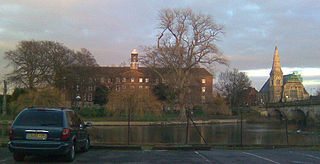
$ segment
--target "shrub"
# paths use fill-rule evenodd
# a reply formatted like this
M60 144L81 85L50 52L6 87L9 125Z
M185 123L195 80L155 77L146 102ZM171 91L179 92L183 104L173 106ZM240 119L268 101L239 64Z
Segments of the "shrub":
M19 95L15 101L10 102L10 108L12 113L15 114L19 113L21 110L27 107L36 106L60 107L70 107L70 105L66 100L63 92L55 88L51 88L50 87L46 88L36 89L30 90L32 89L25 90L25 92L24 93Z
M211 101L210 101L205 109L205 113L209 115L232 115L231 109L228 107L227 102L225 98L219 95L215 95Z
M82 109L78 112L79 114L80 115L87 118L96 117L105 117L106 115L106 113L103 107L86 107Z
M106 110L109 116L118 117L128 116L127 115L127 114L130 109L132 117L143 117L143 115L147 114L152 115L159 116L162 114L162 110L160 101L154 96L150 90L144 89L126 89L128 90L117 92L119 91L112 91L109 97L109 102L107 103Z

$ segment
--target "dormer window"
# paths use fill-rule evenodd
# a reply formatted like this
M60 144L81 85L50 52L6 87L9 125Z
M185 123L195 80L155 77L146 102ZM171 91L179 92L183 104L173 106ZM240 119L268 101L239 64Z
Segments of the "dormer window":
M206 83L206 79L202 79L201 81L203 85L204 84Z
M142 83L143 82L143 78L139 78L139 82Z

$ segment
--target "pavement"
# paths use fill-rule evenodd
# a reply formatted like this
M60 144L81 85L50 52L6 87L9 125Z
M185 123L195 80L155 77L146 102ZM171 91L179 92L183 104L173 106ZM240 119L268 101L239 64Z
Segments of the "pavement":
M215 149L208 151L173 151L161 150L125 151L120 151L97 149L91 150L85 153L77 153L75 161L71 163L84 163L88 164L93 163L138 163L167 164L174 163L172 164L181 163L185 164L192 163L199 163L238 164L251 164L249 163L258 164L320 164L320 151L303 150L294 148L284 148L286 149L263 150L233 150ZM51 157L27 156L24 162L18 162L21 163L64 163L62 158L53 156ZM0 148L0 164L15 163L11 153L5 148Z

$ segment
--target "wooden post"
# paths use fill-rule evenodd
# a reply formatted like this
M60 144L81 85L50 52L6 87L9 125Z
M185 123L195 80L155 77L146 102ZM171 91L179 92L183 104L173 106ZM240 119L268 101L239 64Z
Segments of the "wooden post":
M6 80L4 80L4 84L3 95L3 102L2 111L2 115L6 115L7 113L7 107L6 109L7 105L6 101L7 89L7 84Z
M186 134L185 144L187 145L188 143L189 129L189 109L187 109L187 121Z
M289 145L288 134L288 120L286 118L286 139L287 145Z
M130 145L130 128L131 114L131 108L130 110L131 106L129 106L128 111L128 132L127 136L128 134L127 139L127 144Z
M242 148L243 144L243 121L242 108L240 108L240 138L241 142L240 145Z

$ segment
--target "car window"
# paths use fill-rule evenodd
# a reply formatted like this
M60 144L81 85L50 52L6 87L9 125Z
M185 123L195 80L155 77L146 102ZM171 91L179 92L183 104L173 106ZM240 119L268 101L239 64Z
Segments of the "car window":
M61 111L47 110L26 110L28 111L23 111L17 118L14 123L14 125L37 126L50 126L61 127L63 124L63 116Z

